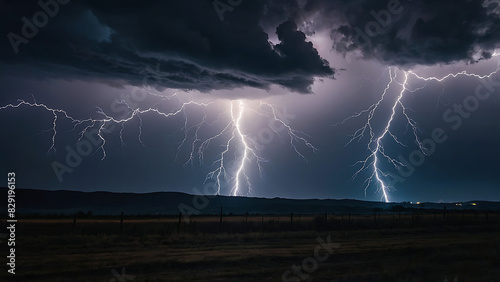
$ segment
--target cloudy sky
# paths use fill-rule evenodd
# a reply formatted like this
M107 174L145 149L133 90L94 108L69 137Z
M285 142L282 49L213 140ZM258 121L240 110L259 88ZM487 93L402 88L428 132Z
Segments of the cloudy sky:
M0 82L1 172L16 171L18 187L56 190L139 192L163 191L202 192L208 183L224 195L301 198L346 198L378 200L401 201L437 201L500 200L498 169L500 165L500 75L495 72L500 66L500 8L497 1L443 0L355 0L295 0L281 1L261 0L111 1L43 0L41 1L0 1Z

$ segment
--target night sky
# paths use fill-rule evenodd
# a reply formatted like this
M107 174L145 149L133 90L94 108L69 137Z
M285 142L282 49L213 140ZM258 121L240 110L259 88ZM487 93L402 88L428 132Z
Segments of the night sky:
M436 201L500 200L500 73L496 72L500 67L500 8L498 1L460 0L354 0L254 0L114 1L43 0L39 1L0 1L0 108L0 170L3 175L15 171L18 188L61 190L130 192L177 191L195 194L204 192L207 183L220 188L220 194L264 197L384 200L384 189L390 201Z

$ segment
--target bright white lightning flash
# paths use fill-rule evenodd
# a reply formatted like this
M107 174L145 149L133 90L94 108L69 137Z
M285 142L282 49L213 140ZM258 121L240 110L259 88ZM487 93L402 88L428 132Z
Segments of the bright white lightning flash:
M355 172L352 178L356 178L360 173L370 169L372 174L365 180L365 194L371 183L375 182L382 194L382 199L386 202L390 202L388 193L391 188L382 178L392 175L383 171L380 166L380 159L385 159L397 169L406 165L385 153L383 143L383 139L389 136L392 139L398 144L406 147L391 131L391 126L394 121L397 109L400 108L406 122L412 129L415 141L424 155L426 155L426 149L422 144L418 136L419 131L416 122L409 116L407 107L403 104L402 99L407 92L415 92L426 87L426 85L416 89L410 89L409 84L409 77L412 76L418 80L426 82L430 81L443 82L448 79L455 78L462 76L474 77L480 79L484 79L490 77L500 71L500 62L496 69L490 73L485 75L481 75L464 71L456 73L450 73L440 78L436 77L424 77L415 73L414 71L406 71L398 70L404 74L403 83L396 82L399 71L389 68L389 74L390 80L383 91L380 99L368 108L345 119L337 124L343 124L349 120L367 114L367 120L364 126L354 132L346 146L355 141L359 141L369 133L369 139L367 146L370 153L364 160L356 162L355 165L361 165L360 169ZM392 104L392 111L382 132L378 134L375 133L373 124L372 124L375 113L391 88L394 83L402 86L399 94ZM496 52L493 57L500 56Z
M243 147L243 152L237 172L236 172L234 188L232 192L233 196L236 196L239 192L240 188L239 187L240 176L243 175L248 186L251 192L251 185L248 176L244 173L245 164L248 160L248 153L250 152L254 157L258 158L254 151L248 146L245 135L243 133L241 127L242 127L241 122L242 117L244 112L244 103L240 100L238 104L239 106L239 113L237 118L235 118L233 108L233 103L231 103L231 115L233 120L235 124L235 131L238 136L241 140L241 143Z
M16 103L0 107L0 110L15 109L23 106L41 108L53 114L52 128L52 142L48 152L56 152L56 137L58 133L58 122L65 119L71 122L72 126L71 131L78 131L78 142L91 130L97 128L97 136L101 142L95 153L100 150L102 154L101 162L107 157L106 149L109 145L106 141L106 134L110 134L109 129L110 125L119 125L119 137L122 148L126 147L123 134L126 124L135 119L139 120L138 139L141 145L145 146L142 139L143 131L142 126L144 121L141 117L148 113L157 115L162 118L170 118L178 116L184 116L182 132L184 137L179 146L174 161L176 161L184 147L190 147L189 156L183 166L194 165L197 160L202 166L207 150L217 150L212 143L222 142L224 148L220 154L218 159L211 164L217 168L207 174L205 181L214 181L217 189L216 193L221 195L223 187L230 187L227 194L235 196L243 194L243 187L250 193L253 189L248 175L251 165L255 164L261 175L263 169L261 164L266 161L260 154L262 147L255 135L249 133L245 125L248 118L254 118L253 113L266 119L283 125L284 131L279 132L271 128L281 139L283 134L287 134L290 138L290 144L294 152L301 158L307 161L303 153L298 149L297 144L301 143L314 152L318 150L302 135L307 136L303 133L295 130L279 117L274 106L267 103L261 102L258 107L247 106L243 100L229 101L227 110L219 113L216 119L210 121L208 112L211 106L226 102L216 102L202 103L191 100L183 102L178 92L168 97L150 93L149 94L161 100L150 108L140 109L133 109L124 100L117 102L128 108L128 114L124 117L116 118L97 107L97 113L102 117L80 119L69 115L66 110L52 108L44 104L20 100ZM202 129L208 129L221 124L223 129L208 137L202 137ZM171 104L175 102L178 106L174 110L168 111L159 110L159 106L164 103ZM194 110L203 112L201 120L193 122L189 112Z
M241 195L243 186L250 192L253 188L249 177L247 173L247 166L254 164L261 175L263 171L262 164L266 159L260 156L261 146L258 139L245 132L244 124L245 116L250 112L265 118L269 123L273 122L281 124L281 132L272 126L268 128L283 140L282 135L286 134L290 139L289 143L291 147L297 155L307 162L307 160L297 147L297 143L300 143L315 153L317 150L308 140L300 135L308 136L302 132L295 130L278 116L276 108L272 104L261 102L258 108L247 106L243 100L238 101L231 101L230 106L230 121L224 129L218 134L202 143L199 148L201 156L211 140L222 135L227 131L231 131L231 136L224 146L224 151L220 154L220 158L214 162L216 168L208 174L205 181L214 180L217 189L217 193L220 194L223 182L232 183L230 194L234 196ZM231 147L235 142L238 149L235 153L240 154L231 161L227 162L227 155L231 152Z
M220 194L222 178L235 182L230 192L234 197L240 194L240 183L242 176L249 191L251 191L252 187L248 176L245 171L245 163L251 162L250 155L256 160L256 162L260 172L261 168L260 163L264 160L248 145L247 136L243 133L242 126L242 120L245 108L243 100L231 101L230 106L230 123L226 126L222 132L215 136L219 136L230 127L232 128L231 136L225 145L225 150L221 153L220 158L216 162L218 165L216 169L210 172L207 176L206 181L210 179L215 179L217 190L217 194ZM239 142L243 151L237 163L237 169L233 178L231 177L226 165L225 156L229 153L232 142ZM234 103L238 102L238 109L235 109ZM206 148L204 144L199 148Z

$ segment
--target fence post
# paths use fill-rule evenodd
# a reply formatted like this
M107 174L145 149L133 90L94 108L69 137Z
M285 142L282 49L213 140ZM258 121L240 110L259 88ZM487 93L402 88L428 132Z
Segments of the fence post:
M182 212L179 212L179 216L178 223L177 233L179 234L181 225L182 216Z
M123 222L124 212L121 212L120 221L120 233L124 232L123 231Z
M223 210L222 205L220 211L220 216L219 229L219 233L221 232L222 224L222 219L223 213L222 215Z

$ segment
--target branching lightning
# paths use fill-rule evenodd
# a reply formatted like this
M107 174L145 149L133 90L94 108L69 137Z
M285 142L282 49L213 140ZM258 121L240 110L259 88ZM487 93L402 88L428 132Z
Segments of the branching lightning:
M304 161L308 162L305 156L302 154L300 152L296 146L296 143L301 143L303 144L315 153L319 150L309 142L306 138L310 138L310 136L302 132L293 129L284 121L278 117L276 108L272 104L266 103L261 102L261 104L266 106L271 109L271 115L270 119L279 123L287 134L289 139L290 146L294 149L295 153L301 157ZM279 135L277 128L271 127L272 130L278 135Z
M262 145L255 133L250 130L248 125L249 121L263 118L274 125L268 128L283 141L287 143L297 156L307 162L303 149L316 153L318 149L309 142L310 136L294 129L285 119L281 118L275 105L261 101L256 108L250 101L239 100L233 101L217 101L205 103L193 100L183 101L178 93L167 96L150 93L148 94L160 100L151 107L145 108L134 108L121 99L118 103L128 109L127 115L118 118L97 107L97 118L76 118L63 109L53 108L43 103L39 103L33 97L33 102L22 100L0 107L0 111L24 107L39 108L52 114L52 125L46 132L51 132L51 144L47 153L57 153L56 144L60 122L69 121L72 125L70 131L76 131L79 142L91 129L96 129L100 144L94 153L98 151L102 154L101 161L107 157L106 147L109 146L106 138L110 125L117 125L120 143L124 151L126 146L124 131L128 123L135 119L139 122L137 139L142 146L146 146L143 140L143 115L154 114L163 119L182 117L184 121L180 130L184 136L178 146L174 162L181 157L185 148L189 148L188 156L183 162L184 166L199 164L203 165L208 151L218 150L216 144L222 144L218 159L210 163L211 168L204 181L214 181L217 189L216 193L236 196L251 192L253 188L249 172L256 168L261 175L263 171L263 163L267 161L262 155ZM392 188L385 179L391 175L382 168L381 161L386 161L398 169L405 165L388 154L383 147L388 138L401 146L406 146L393 131L393 125L400 116L412 132L415 141L424 156L427 150L420 141L418 123L410 116L409 109L404 103L404 98L407 93L414 93L426 87L428 83L434 82L443 83L447 80L464 76L485 79L499 72L500 66L488 74L482 75L465 71L450 73L441 77L424 76L413 70L388 69L389 80L377 101L366 109L352 115L338 124L343 124L352 119L366 116L366 121L362 127L355 131L346 145L367 139L368 156L354 164L360 168L353 174L353 179L366 171L371 171L364 183L365 194L370 185L375 183L384 201L390 202L389 192ZM375 116L387 102L391 106L390 114L382 125L377 126ZM226 110L218 113L214 119L210 116L211 106L225 102ZM177 105L170 111L160 110L159 106L165 103ZM202 112L201 120L192 120L190 111ZM221 129L208 137L204 129L214 127ZM425 85L413 89L410 83L413 80L422 81ZM498 57L500 54L494 52L493 57Z
M75 127L83 122L83 121L75 119L68 115L66 111L58 109L54 109L50 108L44 104L40 104L35 101L33 103L27 102L23 100L18 100L18 104L9 104L0 108L0 110L3 110L11 108L18 108L22 106L26 106L40 108L44 109L47 111L51 112L53 116L53 120L51 130L53 132L52 137L52 143L47 153L53 152L51 151L56 152L55 146L55 142L57 133L57 127L58 115L62 115L64 117L68 119L73 123Z
M71 131L76 131L79 142L92 129L97 130L96 136L100 140L99 145L93 153L100 151L102 155L101 162L107 158L106 146L112 146L107 142L106 135L111 133L109 129L112 125L118 126L118 135L123 151L126 146L124 131L127 124L136 118L139 122L137 139L142 146L146 146L143 140L143 115L148 114L154 114L161 118L183 117L184 121L180 130L183 137L177 148L174 163L180 158L186 148L190 148L187 158L184 162L184 166L199 164L203 166L206 152L217 150L216 143L223 143L221 151L218 158L209 165L215 167L207 175L204 181L215 181L218 195L223 193L235 196L251 192L253 188L251 182L249 174L251 169L256 168L261 176L263 170L262 163L268 161L261 156L263 147L256 134L249 131L247 124L254 119L266 118L268 122L280 123L285 130L281 132L272 127L269 128L283 140L283 133L289 136L291 149L301 158L307 162L306 158L298 146L300 144L314 152L318 150L306 139L308 135L294 129L279 117L276 107L268 103L260 102L258 107L252 107L243 100L229 101L217 101L205 103L192 100L182 101L178 92L169 97L148 93L161 101L148 108L132 108L124 99L116 102L126 108L129 112L124 116L117 118L107 113L101 108L97 108L96 113L101 117L80 119L72 116L65 110L52 108L45 104L20 100L16 103L0 107L0 110L19 108L24 106L29 107L41 108L53 114L52 126L49 130L52 134L52 142L48 152L56 152L56 138L58 134L59 124L63 119L69 120L72 125ZM214 119L209 113L214 111L211 106L223 103L228 109L218 113ZM170 104L174 102L178 105L173 110L167 111L160 110L159 105L166 103ZM190 117L192 111L202 112L201 121ZM222 128L213 135L207 136L207 132L213 128Z
M306 138L300 135L308 136L302 132L295 130L278 116L276 108L271 104L260 101L260 107L256 108L247 106L243 100L231 101L230 106L230 121L220 133L202 142L198 149L199 155L202 156L204 151L212 140L219 137L229 130L231 132L231 136L225 144L219 159L214 162L216 168L207 174L205 181L211 179L215 181L218 193L220 194L223 182L232 183L230 195L236 196L242 194L242 187L244 187L250 192L253 188L249 177L247 173L247 166L255 164L261 176L263 170L262 163L268 161L260 155L262 145L256 137L252 137L245 132L243 121L247 112L251 112L261 117L265 117L269 123L277 123L281 125L280 130L273 126L268 128L283 140L283 134L286 134L290 139L289 143L291 147L298 156L307 162L306 158L300 151L297 144L300 143L315 153L318 151ZM232 143L237 143L237 150L238 156L231 162L227 162L227 156L230 152ZM269 109L266 112L265 108Z
M442 77L426 77L419 75L413 71L396 70L392 68L388 70L390 79L383 91L379 100L363 111L353 114L335 125L343 124L352 119L367 115L366 123L362 127L355 131L346 146L355 141L360 142L364 137L368 135L367 147L369 152L368 156L364 159L355 163L355 166L361 166L354 174L352 179L356 178L359 174L367 170L372 171L364 182L365 195L370 185L375 182L379 191L381 191L382 198L385 202L389 202L389 192L392 187L383 180L392 174L386 172L381 168L380 161L382 159L386 160L397 169L406 165L387 154L384 149L384 139L390 138L398 144L402 146L406 147L391 130L392 125L396 117L397 111L400 110L408 127L411 128L415 141L418 146L420 151L425 155L427 150L422 144L418 135L419 129L416 121L412 119L408 113L409 108L403 104L404 95L409 92L413 93L426 87L427 84L421 87L412 90L409 84L410 76L425 83L432 81L441 83L448 79L456 78L461 76L474 77L480 79L488 78L500 71L500 62L496 69L490 73L485 75L481 75L464 71L456 73L450 73ZM388 91L392 89L395 84L401 87L395 100L392 101L391 113L386 122L381 132L378 134L374 128L374 117L376 112L380 106L387 98ZM398 73L402 73L404 77L402 82L397 82L398 77ZM494 52L493 57L499 56L500 54Z
M221 185L222 179L227 179L235 183L234 184L230 193L231 195L236 196L240 193L240 187L242 179L243 178L245 184L249 191L251 191L252 187L248 176L245 171L245 164L252 162L251 156L255 160L260 172L262 168L261 168L260 164L263 160L249 145L248 137L244 133L242 127L242 120L245 108L244 102L239 100L237 109L235 109L235 105L236 101L231 101L230 106L230 122L220 133L208 139L199 147L198 151L203 155L203 151L207 147L209 142L221 135L230 128L232 128L230 138L224 146L224 151L220 154L220 158L214 163L217 164L217 168L209 173L205 180L214 179L217 187L217 194L220 194L221 190ZM230 147L233 142L238 142L241 146L241 156L239 156L239 162L236 162L237 168L233 178L228 171L225 160L226 155L230 152Z

